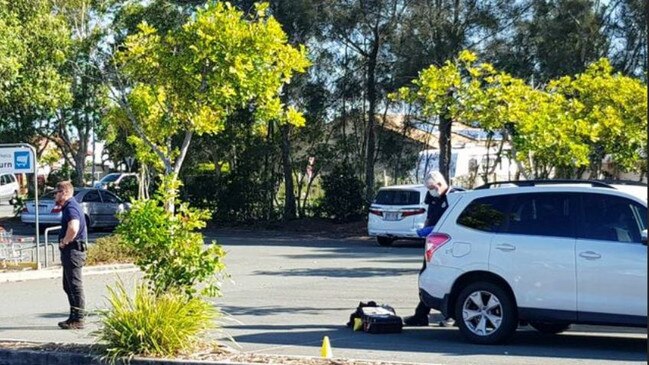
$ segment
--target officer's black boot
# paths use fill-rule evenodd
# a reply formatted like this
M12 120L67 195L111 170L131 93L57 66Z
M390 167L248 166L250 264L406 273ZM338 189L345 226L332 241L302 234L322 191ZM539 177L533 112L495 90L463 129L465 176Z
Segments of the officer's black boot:
M59 326L63 329L84 329L84 318L83 320L84 315L83 310L72 308L71 311L71 317L69 321L65 322L59 323Z
M64 328L65 325L66 327L68 323L72 320L73 316L73 308L70 308L69 318L64 321L58 323L58 326L62 328Z

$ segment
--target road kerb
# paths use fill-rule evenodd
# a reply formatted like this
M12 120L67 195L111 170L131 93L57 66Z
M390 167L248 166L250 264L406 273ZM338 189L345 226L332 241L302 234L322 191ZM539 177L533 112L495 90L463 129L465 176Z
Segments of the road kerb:
M0 273L0 283L5 282L10 282L45 279L58 278L62 277L62 273L61 266L55 266L37 270L27 270L21 271ZM87 266L83 268L83 276L92 275L109 274L127 272L134 272L139 270L135 265L129 264L114 264L110 265Z

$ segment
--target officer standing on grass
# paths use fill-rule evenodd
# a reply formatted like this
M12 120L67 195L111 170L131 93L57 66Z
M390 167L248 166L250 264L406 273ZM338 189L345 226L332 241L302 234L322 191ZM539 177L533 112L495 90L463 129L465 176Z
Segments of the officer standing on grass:
M57 184L55 202L62 207L61 229L59 235L59 245L61 261L63 268L63 289L67 295L70 307L70 314L68 319L57 324L63 329L82 329L84 325L84 317L85 301L82 278L82 269L86 260L86 226L85 217L82 208L73 196L73 187L70 181L62 181Z

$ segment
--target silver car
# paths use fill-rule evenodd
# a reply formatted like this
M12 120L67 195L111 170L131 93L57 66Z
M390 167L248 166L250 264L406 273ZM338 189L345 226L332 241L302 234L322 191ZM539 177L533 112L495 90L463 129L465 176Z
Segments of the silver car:
M106 190L93 188L74 188L74 197L80 204L84 212L86 221L88 228L111 227L115 227L118 223L116 214L124 211L130 208L130 204L124 202L117 196L111 192ZM61 207L55 203L54 196L54 192L50 192L40 197L38 203L39 223L43 225L56 225L60 224L62 214ZM21 222L29 224L35 224L35 218L36 208L34 200L29 200L26 204L21 214Z

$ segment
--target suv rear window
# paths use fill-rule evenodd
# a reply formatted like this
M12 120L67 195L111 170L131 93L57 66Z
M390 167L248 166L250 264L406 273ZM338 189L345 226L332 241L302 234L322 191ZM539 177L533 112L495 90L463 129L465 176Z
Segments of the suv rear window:
M646 229L647 221L647 209L632 200L620 197L601 194L580 194L582 197L583 209L582 220L579 229L578 237L585 239L624 242L632 242L641 243L641 231Z
M566 193L558 193L541 193L517 194L512 196L514 200L511 209L511 213L509 223L505 233L527 235L531 235L565 237L575 237L573 230L573 221L576 215L574 204L574 195Z
M404 190L395 190L380 190L377 195L375 200L375 204L386 205L416 205L420 204L420 191Z
M457 224L470 228L483 231L492 232L497 231L505 221L509 200L509 196L494 196L476 199L468 205L458 218Z

